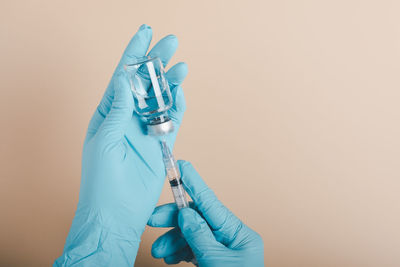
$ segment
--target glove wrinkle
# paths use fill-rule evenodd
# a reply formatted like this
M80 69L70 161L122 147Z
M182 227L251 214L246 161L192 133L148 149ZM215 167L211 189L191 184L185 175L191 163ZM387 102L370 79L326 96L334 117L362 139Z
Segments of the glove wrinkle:
M148 170L153 173L151 174L157 175L154 171L153 169L147 162L140 153L134 146L130 141L127 136L124 136L124 138L127 143L134 152L142 162L148 169Z

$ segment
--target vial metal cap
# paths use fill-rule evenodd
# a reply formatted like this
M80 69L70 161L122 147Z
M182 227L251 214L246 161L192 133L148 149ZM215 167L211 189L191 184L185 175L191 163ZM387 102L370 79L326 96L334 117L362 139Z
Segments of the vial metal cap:
M173 123L169 118L169 120L156 124L148 124L147 127L147 131L149 135L157 136L161 136L169 133L173 131L174 129Z

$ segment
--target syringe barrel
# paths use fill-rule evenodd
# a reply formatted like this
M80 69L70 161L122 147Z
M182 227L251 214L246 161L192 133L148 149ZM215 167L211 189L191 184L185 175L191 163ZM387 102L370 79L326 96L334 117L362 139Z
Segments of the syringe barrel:
M173 155L167 145L164 139L161 143L162 152L164 165L168 176L168 172L175 170L175 172L179 172L179 167L178 167Z
M179 209L190 206L189 205L186 197L186 193L182 185L181 176L178 166L174 158L165 141L161 142L162 149L163 159L166 171L166 174L170 184L175 201Z
M178 179L170 180L169 181L171 188L175 201L176 204L178 208L179 209L187 207L189 207L189 204L186 197L186 193L182 185L181 179L179 177Z

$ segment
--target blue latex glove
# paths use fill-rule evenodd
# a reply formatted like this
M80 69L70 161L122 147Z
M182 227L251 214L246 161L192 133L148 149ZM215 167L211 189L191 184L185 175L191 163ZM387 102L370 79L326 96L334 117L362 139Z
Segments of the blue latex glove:
M152 36L152 28L143 24L128 45L105 93L90 122L83 148L82 173L78 207L64 248L63 255L56 260L54 266L133 266L139 245L140 239L146 224L153 211L158 200L164 183L165 175L159 141L155 138L144 134L143 127L137 115L133 113L134 105L133 97L127 76L123 70L123 65L130 59L146 55ZM167 137L167 142L172 148L185 108L185 102L182 90L180 86L187 73L187 66L183 63L178 63L169 70L166 75L175 101L174 106L170 109L169 114L174 123L175 131ZM177 40L175 36L169 35L159 41L148 54L152 56L158 55L165 65L173 55L177 47Z
M211 189L207 186L193 167L189 162L182 161L178 161L182 175L182 181L186 190L194 202L191 208L184 208L179 211L174 203L163 205L156 208L147 224L154 227L175 227L157 239L152 246L152 255L156 258L163 258L167 264L175 264L181 261L193 261L194 255L199 267L223 266L249 266L253 267L264 266L264 252L262 239L259 235L244 224L219 201Z

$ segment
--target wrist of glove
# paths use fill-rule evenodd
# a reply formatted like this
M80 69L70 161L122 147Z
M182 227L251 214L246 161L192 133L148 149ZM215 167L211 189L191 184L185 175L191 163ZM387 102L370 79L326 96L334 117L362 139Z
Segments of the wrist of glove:
M122 225L115 219L113 215L106 211L87 207L78 207L67 239L65 245L63 255L55 261L54 266L71 266L77 264L80 266L91 266L95 261L98 266L133 266L140 242L140 235L134 227L129 227Z

